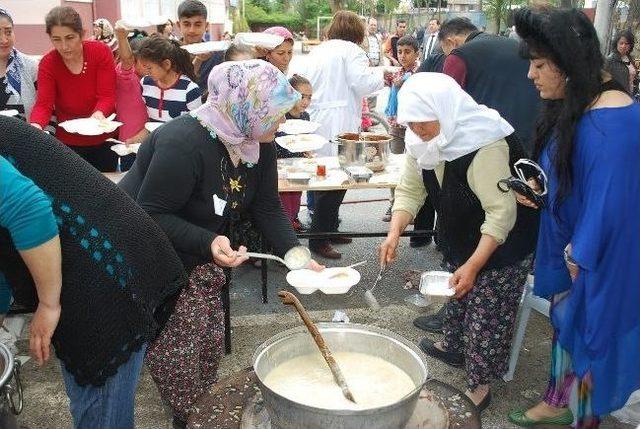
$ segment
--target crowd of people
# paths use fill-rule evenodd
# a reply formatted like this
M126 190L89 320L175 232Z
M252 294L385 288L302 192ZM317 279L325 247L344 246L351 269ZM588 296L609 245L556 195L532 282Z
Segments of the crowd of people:
M378 250L382 267L397 261L400 236L412 222L417 230L436 230L435 240L456 295L436 314L413 321L418 328L444 336L439 342L424 338L419 347L429 356L466 371L467 395L480 412L491 404L491 383L505 373L519 302L527 274L535 273L535 294L551 300L551 321L554 330L550 377L543 401L527 410L515 410L507 416L516 425L572 424L577 428L598 428L601 417L620 407L640 385L640 291L636 286L640 271L640 177L634 171L640 155L640 107L635 101L638 73L633 56L634 38L629 30L618 33L605 60L593 24L578 9L522 8L515 13L515 38L487 34L465 18L431 21L412 35L402 19L387 39L380 38L376 20L343 10L335 14L322 41L303 61L292 65L294 34L283 26L263 31L283 41L272 49L232 44L225 52L191 55L182 46L206 41L207 9L199 0L184 0L177 9L178 20L160 24L151 36L98 18L88 39L79 13L69 6L55 7L46 16L45 28L54 48L38 61L16 50L11 13L0 8L0 110L17 109L19 117L0 119L0 314L7 313L12 300L34 311L29 348L39 364L49 359L52 344L59 359L75 428L133 428L134 393L145 362L163 398L173 411L175 427L183 427L197 398L215 381L224 325L220 295L226 270L247 262L246 248L267 245L280 257L299 244L301 193L278 193L277 159L296 156L273 143L281 123L290 118L319 122L318 133L327 139L362 128L363 110L375 107L374 92L389 86L386 113L395 153L406 153L406 162L384 219L390 222L388 235ZM337 232L344 191L308 192L311 232ZM117 132L88 136L68 132L57 123L90 116L102 122L112 115L123 124ZM349 244L350 238L309 239L310 250L323 258L340 259L335 243ZM136 155L119 158L111 149L113 136L127 144L142 143ZM101 175L119 168L127 173L116 187ZM309 156L336 156L336 146L329 143ZM578 407L569 409L569 394L577 385ZM428 245L432 238L411 238L411 248ZM312 259L307 268L320 271L325 267ZM149 121L163 124L153 131L145 129ZM512 191L497 186L508 177ZM387 62L397 69L382 71Z

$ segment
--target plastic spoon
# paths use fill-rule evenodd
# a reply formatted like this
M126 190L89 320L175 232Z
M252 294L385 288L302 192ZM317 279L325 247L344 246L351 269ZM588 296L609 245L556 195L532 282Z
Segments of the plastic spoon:
M293 305L296 309L314 340L322 355L329 367L336 383L340 387L345 398L354 403L356 402L337 363L319 331L298 299L292 293L285 291L279 291L278 294L284 305Z
M386 265L381 265L378 275L375 280L373 287L365 291L364 296L366 303L374 310L378 310L381 308L376 298L372 292L375 288L381 279L384 272L386 268Z
M340 267L346 269L352 268L363 265L367 263L367 261L360 261L362 262L355 263L345 267ZM343 272L338 272L329 276L328 279L333 279L345 273Z

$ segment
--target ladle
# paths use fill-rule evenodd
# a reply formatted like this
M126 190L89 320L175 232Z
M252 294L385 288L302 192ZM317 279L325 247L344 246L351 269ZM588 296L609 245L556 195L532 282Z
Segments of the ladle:
M284 258L269 254L253 252L245 252L236 254L239 256L246 256L250 258L265 259L274 260L283 264L290 270L296 270L304 268L308 265L311 260L311 254L308 248L301 246L295 246L285 253ZM221 248L218 253L228 256Z
M330 350L326 344L321 334L296 296L289 292L285 291L279 291L278 294L284 305L293 305L299 314L314 340L333 375L335 381L341 389L343 394L346 399L356 404L356 402L337 363L334 358Z

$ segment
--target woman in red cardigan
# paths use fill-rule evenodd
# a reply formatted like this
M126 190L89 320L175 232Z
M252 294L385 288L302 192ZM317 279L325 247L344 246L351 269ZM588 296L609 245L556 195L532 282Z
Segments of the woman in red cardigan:
M115 112L116 88L115 65L111 51L104 43L97 41L82 41L84 32L79 14L72 7L55 7L45 16L46 29L54 48L43 57L39 64L37 98L30 117L31 124L41 129L48 124L53 113L57 118L58 123L72 119L88 117L103 119ZM104 141L113 135L86 136L68 133L59 126L56 131L56 137L76 152L100 171L115 171L117 164L117 156L110 148L111 144Z

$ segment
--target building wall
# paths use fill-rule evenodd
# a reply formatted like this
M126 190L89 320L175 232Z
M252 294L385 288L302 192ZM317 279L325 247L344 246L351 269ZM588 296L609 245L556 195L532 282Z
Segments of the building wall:
M2 7L6 9L12 16L15 25L16 41L16 47L23 52L30 54L41 54L50 49L50 43L45 31L44 19L49 10L54 7L60 5L60 0L2 0Z
M7 9L11 14L15 24L16 42L17 49L28 54L42 55L52 48L45 30L45 15L54 7L62 5L72 7L78 11L82 18L87 38L92 36L92 22L98 18L106 18L113 24L122 17L142 17L151 18L161 16L175 20L178 6L181 0L0 0L3 8ZM222 35L227 17L227 8L225 0L203 0L208 9L211 35L213 40L218 40ZM155 31L155 27L146 30ZM176 28L176 34L180 34Z

